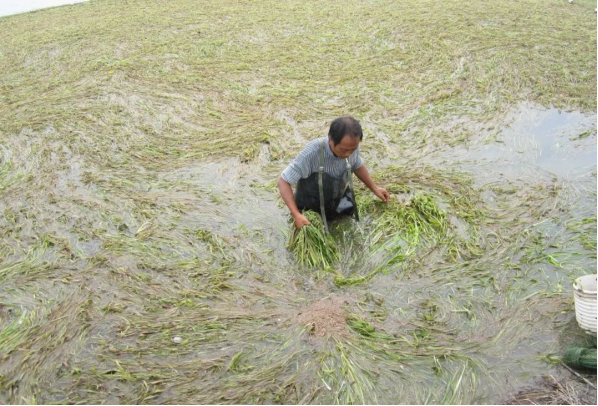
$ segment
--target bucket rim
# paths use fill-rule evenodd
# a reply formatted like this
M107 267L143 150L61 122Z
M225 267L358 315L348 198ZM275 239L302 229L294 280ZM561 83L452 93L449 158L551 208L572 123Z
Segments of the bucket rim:
M582 285L581 280L584 279L590 279L591 277L596 278L598 278L598 274L591 274L587 275L576 278L573 284L573 288L577 291L589 294L594 294L594 296L597 292L597 289L591 290L582 289L581 286Z

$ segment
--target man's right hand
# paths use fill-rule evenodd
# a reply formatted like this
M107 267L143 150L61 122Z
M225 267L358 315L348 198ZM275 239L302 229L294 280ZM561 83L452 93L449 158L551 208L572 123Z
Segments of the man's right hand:
M309 225L311 224L309 220L302 214L301 213L297 213L297 214L293 216L295 221L294 222L296 227L300 229L304 226Z

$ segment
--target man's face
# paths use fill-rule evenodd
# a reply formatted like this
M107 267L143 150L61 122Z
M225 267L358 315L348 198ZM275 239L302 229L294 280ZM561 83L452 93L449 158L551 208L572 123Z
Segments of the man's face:
M360 141L359 137L356 137L345 135L335 147L333 139L329 139L329 144L332 151L336 156L343 159L347 158L358 148Z

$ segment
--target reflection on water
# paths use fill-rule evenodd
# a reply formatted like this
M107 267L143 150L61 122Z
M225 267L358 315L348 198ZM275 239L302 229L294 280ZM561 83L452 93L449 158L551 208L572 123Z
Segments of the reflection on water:
M448 152L443 152L443 159L447 162L461 162L464 169L475 172L479 180L487 180L487 177L500 176L515 179L525 176L555 176L571 180L595 170L597 150L596 145L596 114L589 115L576 112L565 112L554 108L550 109L524 104L520 104L510 115L507 120L509 124L496 134L483 139L469 148L459 146Z
M519 162L529 164L533 164L540 168L560 176L566 177L578 170L596 165L596 134L595 129L596 115L584 115L578 112L566 112L556 109L535 109L524 107L521 111L514 115L512 124L507 127L500 138L501 143L495 143L484 152L484 158L505 158L514 163Z
M587 117L577 113L564 113L553 109L546 112L546 114L532 131L539 147L539 151L536 161L536 165L561 176L565 176L578 169L596 165L596 133L588 125L596 122L596 117Z

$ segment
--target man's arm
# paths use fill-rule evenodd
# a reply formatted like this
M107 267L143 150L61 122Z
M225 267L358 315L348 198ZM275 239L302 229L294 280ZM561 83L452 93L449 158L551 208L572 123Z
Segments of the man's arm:
M390 195L386 189L378 187L371 178L371 177L365 165L364 165L355 170L354 171L355 175L374 193L377 197L386 202L390 199Z
M297 228L301 228L305 225L309 225L311 224L307 218L300 212L296 204L293 193L291 185L279 176L278 182L278 186L280 194L283 200L289 209L294 219L295 224Z

